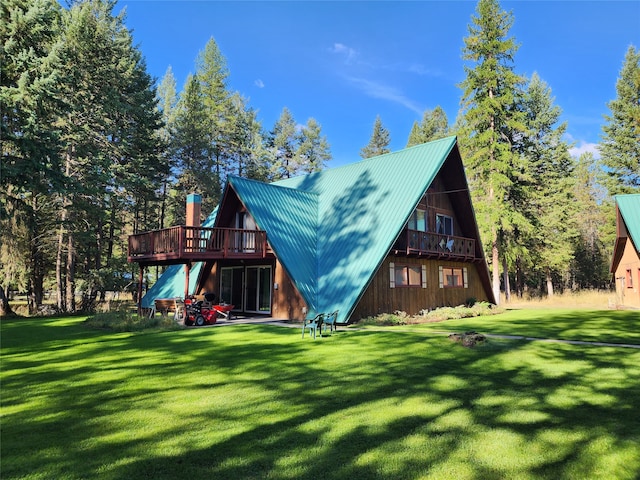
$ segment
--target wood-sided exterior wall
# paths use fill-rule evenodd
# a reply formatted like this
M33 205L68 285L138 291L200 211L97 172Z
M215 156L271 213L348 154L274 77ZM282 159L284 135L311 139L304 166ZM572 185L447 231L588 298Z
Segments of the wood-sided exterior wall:
M423 310L446 306L455 306L467 303L472 300L493 302L491 295L491 286L485 259L482 250L472 208L468 198L467 186L463 176L455 174L454 164L447 162L435 178L416 208L426 211L426 229L431 232L436 231L436 214L446 215L453 219L453 235L475 239L476 245L475 258L471 261L458 260L451 258L436 258L425 256L406 255L393 249L384 260L365 291L349 320L353 322L364 317L397 311L402 311L413 316ZM396 266L421 266L425 278L420 286L392 286L390 263ZM466 270L466 286L455 287L441 286L440 267Z
M640 308L640 254L635 248L630 238L620 239L624 244L619 262L614 272L615 285L616 289L616 304L621 306L628 307Z
M273 257L266 261L245 261L241 263L237 261L227 261L207 262L202 270L197 289L197 295L206 292L212 292L220 297L220 278L219 273L222 267L230 267L270 265L272 269L271 316L278 319L295 320L303 321L308 308L304 300L278 260Z
M463 304L472 299L479 301L488 301L488 297L477 269L486 267L481 263L460 262L402 256L390 254L384 260L356 307L349 321L353 322L365 317L397 311L402 311L412 315L418 314L421 310L447 306L455 306ZM425 289L422 285L409 287L399 286L391 287L390 263L397 265L414 265L425 266L426 280ZM466 269L467 275L467 287L454 287L440 286L440 267Z

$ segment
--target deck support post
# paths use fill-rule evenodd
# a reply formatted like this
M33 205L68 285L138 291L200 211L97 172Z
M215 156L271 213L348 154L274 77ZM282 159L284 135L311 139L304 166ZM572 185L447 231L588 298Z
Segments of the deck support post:
M137 297L137 307L138 315L142 315L142 306L141 302L142 298L142 287L144 275L144 264L140 263L139 268L138 290Z
M189 295L190 272L190 270L191 264L192 263L188 262L185 265L185 280L184 299L186 299Z

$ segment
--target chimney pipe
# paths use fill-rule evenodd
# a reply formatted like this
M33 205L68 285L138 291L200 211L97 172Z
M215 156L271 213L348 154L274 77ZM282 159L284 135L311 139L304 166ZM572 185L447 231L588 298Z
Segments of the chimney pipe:
M187 196L186 203L186 226L200 227L201 205L201 195L193 193Z

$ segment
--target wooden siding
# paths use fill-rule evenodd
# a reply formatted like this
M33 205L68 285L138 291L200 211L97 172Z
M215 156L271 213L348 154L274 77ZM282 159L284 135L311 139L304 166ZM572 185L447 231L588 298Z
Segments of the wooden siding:
M463 304L472 297L478 301L488 301L488 297L482 285L477 268L482 268L482 264L418 258L393 255L388 255L383 262L359 302L349 321L355 321L364 317L397 311L403 311L409 314L416 314L425 309L431 309L443 306L454 306ZM402 287L390 288L390 270L388 265L392 262L396 265L422 265L426 266L427 283L426 288L416 287ZM468 288L459 287L439 288L439 266L445 267L466 268L468 276Z
M303 320L306 314L307 306L304 300L278 260L276 260L274 275L274 283L278 285L278 289L273 289L272 306L272 315L274 318L291 320Z
M630 238L626 238L623 251L616 269L614 275L616 290L616 304L622 306L640 308L640 254L634 247ZM627 270L630 270L631 282L631 286L629 285L628 274Z
M219 272L222 267L265 265L272 265L273 280L271 316L275 318L287 320L303 320L307 307L306 303L278 260L274 262L247 262L243 263L235 262L207 262L202 270L196 291L199 295L205 292L215 292L219 297L220 291L220 283ZM279 285L276 290L275 284Z

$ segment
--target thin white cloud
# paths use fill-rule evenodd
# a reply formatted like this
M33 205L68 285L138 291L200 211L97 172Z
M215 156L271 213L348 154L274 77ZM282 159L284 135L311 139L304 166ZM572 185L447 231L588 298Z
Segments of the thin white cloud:
M399 104L420 115L422 115L424 109L419 106L397 89L393 87L375 82L366 79L351 77L347 77L350 82L367 95L371 97L390 101Z
M442 76L442 71L438 69L434 69L428 68L421 64L413 63L408 66L407 70L409 73L413 73L422 76L437 77Z
M583 141L580 141L578 145L573 147L569 151L570 155L576 158L585 153L592 153L595 159L601 158L600 157L599 147L597 143L591 143Z
M334 43L333 47L329 49L331 53L342 55L346 64L350 63L357 55L357 51L353 48L347 46L341 43Z
M257 86L259 88L264 88L265 86L264 82L260 79L258 79L254 81L255 86Z

